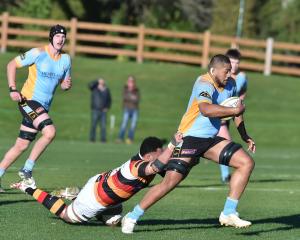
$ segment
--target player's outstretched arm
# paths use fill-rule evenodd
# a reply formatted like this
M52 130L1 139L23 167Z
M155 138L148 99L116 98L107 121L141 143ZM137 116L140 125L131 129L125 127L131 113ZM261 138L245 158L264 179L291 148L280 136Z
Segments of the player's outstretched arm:
M169 160L176 146L178 146L183 140L182 141L183 136L182 133L178 132L177 132L172 139L168 145L168 146L156 160L149 162L145 170L145 174L148 175L156 174L157 173L162 171Z

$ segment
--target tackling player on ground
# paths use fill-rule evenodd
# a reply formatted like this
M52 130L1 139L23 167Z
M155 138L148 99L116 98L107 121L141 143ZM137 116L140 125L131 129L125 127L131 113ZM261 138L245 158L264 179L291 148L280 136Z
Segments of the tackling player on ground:
M138 219L143 215L145 211L177 186L187 175L192 166L191 162L203 157L220 164L231 166L235 169L229 184L229 193L219 219L221 225L238 227L246 227L251 225L251 222L240 219L237 210L238 202L245 189L254 166L254 161L247 152L243 150L242 146L224 138L217 136L221 122L221 118L229 116L234 116L235 123L242 138L248 145L248 150L255 152L255 143L247 134L245 128L242 114L245 110L245 106L240 101L236 107L226 107L218 105L225 99L234 96L236 91L234 82L228 80L231 70L231 66L229 58L224 55L216 55L211 60L209 64L209 72L199 77L196 81L194 85L187 109L182 119L178 129L184 136L182 145L175 149L171 158L168 162L161 162L161 170L166 169L166 174L163 180L158 184L149 189L149 190L138 205L122 219L122 233L132 233Z
M42 204L54 214L67 222L73 223L88 222L92 217L102 218L105 211L112 209L116 210L112 216L104 218L107 225L115 225L120 221L122 208L120 204L130 198L143 188L147 187L154 178L161 166L160 163L168 161L174 149L182 140L182 134L177 133L164 151L162 151L163 144L161 140L155 137L147 137L141 144L139 153L126 162L121 166L115 169L96 175L89 179L74 201L68 206L64 203L62 199L52 195L36 187L23 180L18 183L12 184L11 188L17 188L28 194L33 196L36 200Z
M50 28L49 37L50 44L41 48L34 48L19 56L10 61L7 66L7 75L10 94L10 98L14 101L18 102L19 108L23 118L20 128L20 131L15 143L6 153L0 164L0 180L9 166L16 161L19 156L28 148L31 142L35 140L37 133L41 131L41 137L36 141L24 166L19 172L20 177L34 183L32 175L32 170L36 161L55 137L56 129L48 113L57 85L60 85L63 90L67 90L71 88L71 63L70 56L62 51L64 45L66 40L66 29L60 25L56 25ZM17 68L26 67L26 65L29 69L28 77L20 93L17 88L16 77Z

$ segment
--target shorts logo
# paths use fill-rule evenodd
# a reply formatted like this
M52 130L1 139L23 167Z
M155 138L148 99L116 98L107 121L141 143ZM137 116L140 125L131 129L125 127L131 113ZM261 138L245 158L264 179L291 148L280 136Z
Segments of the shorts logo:
M192 155L196 153L197 149L182 149L181 154L184 155L182 154L187 155Z
M208 92L206 91L204 92L202 92L198 95L209 99L213 99L212 98Z
M176 147L173 152L172 157L179 157L180 156L180 152L181 148L180 147Z
M43 107L40 107L36 109L35 111L36 113L40 113L45 109Z

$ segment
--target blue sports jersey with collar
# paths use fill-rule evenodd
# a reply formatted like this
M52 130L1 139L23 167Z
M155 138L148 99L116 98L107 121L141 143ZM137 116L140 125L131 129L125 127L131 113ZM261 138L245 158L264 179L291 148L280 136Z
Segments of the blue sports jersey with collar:
M178 131L182 132L184 136L191 136L204 138L215 137L219 131L221 122L220 118L212 118L206 117L201 114L199 110L199 103L204 102L215 104L219 104L226 99L233 96L236 96L236 85L234 79L229 78L224 88L220 88L215 85L213 80L208 73L199 77L196 81L194 85L187 109L183 117L179 126Z
M21 91L21 94L29 100L34 100L38 102L47 110L49 110L56 88L61 81L70 77L71 73L71 60L69 55L65 53L62 53L57 57L52 56L47 45L42 48L34 48L21 55L16 57L15 59L18 68L26 66L29 66L29 71L28 76L25 82Z

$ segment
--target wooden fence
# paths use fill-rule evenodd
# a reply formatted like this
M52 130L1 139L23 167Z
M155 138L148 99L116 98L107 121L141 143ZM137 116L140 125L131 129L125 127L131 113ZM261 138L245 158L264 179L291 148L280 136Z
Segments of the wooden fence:
M266 76L275 73L300 76L300 45L280 42L276 42L271 38L264 40L258 40L215 35L212 34L208 31L201 33L182 32L148 28L143 25L137 26L124 26L98 23L82 22L74 18L69 21L38 19L11 16L6 12L0 16L1 28L1 36L0 40L1 52L5 52L9 49L20 48L28 48L40 46L47 43L48 37L49 27L58 23L64 25L68 30L68 42L65 48L73 58L76 54L90 54L102 56L110 56L123 57L134 59L140 63L147 59L151 60L172 62L199 65L204 68L207 67L210 57L216 54L225 53L228 48L233 47L238 47L242 53L243 59L241 63L241 69L263 72Z

